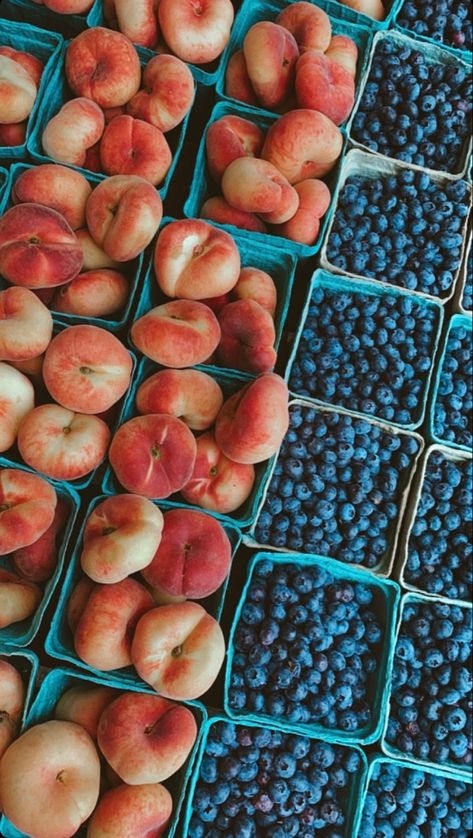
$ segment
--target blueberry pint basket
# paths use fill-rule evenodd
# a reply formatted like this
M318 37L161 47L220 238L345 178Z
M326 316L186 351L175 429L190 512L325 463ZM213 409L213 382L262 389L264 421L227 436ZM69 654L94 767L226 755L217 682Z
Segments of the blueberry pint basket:
M464 329L468 337L468 343L470 350L470 365L471 361L473 334L473 323L471 317L465 315L455 314L450 320L444 342L443 350L438 362L436 376L434 380L430 409L429 426L429 432L433 442L468 452L471 452L471 443L458 442L455 430L453 430L453 438L447 438L440 435L436 415L436 409L439 402L440 391L444 372L449 372L446 370L450 349L449 345L453 330ZM463 374L467 387L469 381L470 391L466 390L465 398L469 398L471 406L472 386L471 370L466 369L458 371ZM470 440L472 432L471 425L471 412L460 417L466 421L464 430ZM446 430L451 431L452 425Z
M225 680L224 708L230 718L243 722L250 721L256 724L270 725L304 735L318 736L328 741L352 745L357 744L365 746L373 743L380 737L383 727L390 686L390 674L394 650L393 639L396 629L398 608L401 596L400 589L396 582L378 579L357 568L345 567L328 559L313 555L266 553L256 553L250 561L245 585L238 603L229 636ZM385 632L379 652L378 668L367 688L366 698L372 711L372 719L355 732L346 732L340 727L328 727L319 722L299 723L288 721L286 717L278 717L262 711L258 712L249 709L237 710L232 707L229 696L235 651L235 636L255 573L261 562L271 562L276 568L290 566L301 570L315 568L327 572L335 583L347 582L370 587L375 598L371 607L384 627Z
M24 726L24 730L47 721L54 717L54 710L55 706L64 692L74 687L101 687L105 686L117 689L117 697L121 693L120 686L115 683L111 683L106 676L101 677L77 672L72 669L57 668L49 671L44 679L27 716ZM197 738L189 756L182 768L168 780L163 782L173 797L173 813L168 827L163 833L163 838L171 838L175 835L178 821L185 797L185 793L196 757L203 728L207 715L205 708L197 702L184 702L185 706L193 713L198 727ZM0 823L0 827L5 838L28 838L25 834L15 828L4 816ZM153 690L145 686L129 686L128 689L142 693L156 695ZM87 830L85 823L76 834L81 838L85 838Z
M376 418L403 429L414 430L420 427L424 421L430 384L434 368L434 364L438 349L444 316L443 308L437 303L428 299L422 300L401 289L378 283L347 278L327 273L319 269L313 275L300 323L293 342L291 354L286 368L285 379L293 395L321 405L327 404L336 405L344 409L350 409L370 418ZM334 300L336 295L350 294L353 298L353 305L357 305L357 297L368 296L379 300L380 304L387 296L394 297L400 302L405 301L418 307L418 310L430 311L436 322L432 332L432 337L429 353L431 364L427 372L422 375L423 385L415 414L411 414L411 421L400 422L393 418L389 419L375 412L369 413L355 406L350 396L345 404L341 400L338 404L336 395L331 398L302 392L292 387L291 378L296 362L300 362L306 352L311 358L311 340L303 337L314 296L317 290L330 293ZM357 309L363 313L363 301L359 298ZM314 371L315 385L322 370ZM363 333L354 333L357 338L363 337ZM402 403L403 397L400 392L398 404ZM328 340L330 325L324 337ZM368 381L361 376L360 384ZM382 383L382 377L378 380Z
M472 58L472 51L459 42L457 47L441 39L436 39L427 34L421 34L415 31L415 24L421 21L413 20L409 26L402 25L406 19L405 14L405 8L409 0L402 0L397 4L397 8L394 17L394 25L395 29L405 35L420 41L443 49L453 54L471 62ZM415 7L419 5L411 0L411 4ZM447 15L449 14L450 10L448 10ZM433 16L435 19L435 12Z
M466 215L462 222L458 236L461 236L461 256L458 260L458 267L452 273L452 278L444 292L437 295L426 290L406 287L398 282L389 282L377 279L376 276L367 276L350 269L338 266L329 258L330 239L336 231L337 213L341 205L341 193L350 178L361 178L364 182L378 179L385 180L393 176L397 178L415 178L416 168L401 162L385 158L356 148L349 151L344 160L333 201L335 205L325 237L320 256L320 266L332 273L348 275L386 288L399 287L421 297L445 303L453 297L461 268L461 262L465 249L465 239L468 221ZM444 175L437 173L429 175L425 172L424 177L428 178L430 184L438 188L439 192L453 182ZM385 233L380 233L378 237L380 246L389 234L389 227ZM471 187L468 183L464 188L471 201ZM409 269L409 265L398 273L402 284L402 276ZM416 265L409 273L419 273L419 269ZM435 270L436 282L442 269ZM430 267L430 262L423 258L425 267ZM369 247L365 246L366 252L369 256ZM435 244L435 236L431 241ZM417 173L422 171L417 168ZM414 237L413 246L416 242Z

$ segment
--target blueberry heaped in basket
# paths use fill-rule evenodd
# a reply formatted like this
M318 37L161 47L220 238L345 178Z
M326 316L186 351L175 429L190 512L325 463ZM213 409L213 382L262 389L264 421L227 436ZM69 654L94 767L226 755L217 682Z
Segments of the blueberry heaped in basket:
M437 437L453 444L471 448L473 440L472 424L473 410L473 351L471 321L469 325L460 323L451 328L448 339L446 352L443 362L436 400L433 408L434 412L434 432Z
M473 45L471 15L471 7L469 3L462 0L407 0L401 7L397 21L398 25L424 37L428 37L441 44L455 48L471 50Z

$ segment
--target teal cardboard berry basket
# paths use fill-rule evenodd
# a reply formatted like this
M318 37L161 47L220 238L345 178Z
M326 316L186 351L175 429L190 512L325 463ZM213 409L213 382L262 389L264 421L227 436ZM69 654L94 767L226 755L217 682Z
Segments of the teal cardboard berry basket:
M444 366L448 351L448 345L452 330L462 327L472 334L471 340L473 340L473 322L470 316L455 314L450 320L441 355L439 359L436 375L434 382L432 396L430 406L429 431L433 442L467 452L472 452L469 446L460 444L440 437L437 432L435 422L435 409Z
M245 37L252 26L261 21L268 21L275 22L277 17L288 5L287 0L265 0L265 2L249 2L245 0L232 33L228 51L217 82L216 90L218 98L234 103L239 103L233 98L228 96L225 91L225 78L229 60L234 53L242 48ZM355 85L357 90L363 76L368 60L370 46L373 34L372 30L366 25L361 25L359 20L356 24L353 20L353 10L343 6L333 0L318 0L314 5L326 12L330 19L332 30L332 35L342 35L351 38L355 43L358 49L357 69L355 79ZM263 107L246 105L250 110L270 115L275 113Z
M429 36L416 33L413 29L403 26L400 22L403 18L404 7L407 0L401 0L397 5L393 17L392 22L395 29L405 35L421 42L433 45L453 54L471 63L473 56L471 50L463 47L457 48L445 43L436 40Z
M229 636L225 677L224 706L225 712L233 719L243 722L250 721L264 726L270 724L287 732L289 731L303 735L315 735L328 741L352 745L371 745L380 737L383 727L390 686L390 676L394 651L393 639L396 631L398 609L401 596L400 587L396 582L378 579L362 570L343 565L330 559L314 555L266 552L261 552L254 555L249 563L246 582L236 609ZM372 589L374 598L370 608L379 618L384 627L384 636L379 654L378 669L368 686L367 699L372 710L372 720L356 733L347 733L339 728L328 728L317 722L304 724L290 722L267 713L248 710L237 711L232 708L229 701L229 695L235 650L235 636L253 579L256 567L263 561L270 561L276 566L290 565L296 568L306 568L317 567L329 572L335 581L345 580L352 583L360 583Z
M198 218L202 206L207 199L221 194L218 185L213 182L207 165L205 144L207 130L212 123L224 116L234 115L251 121L265 131L277 120L277 116L230 102L217 102L212 112L198 149L193 179L188 197L184 206L184 213L187 218ZM299 258L314 256L319 251L334 208L334 197L343 159L347 145L346 135L343 129L342 134L344 142L340 157L332 170L324 179L332 195L331 203L321 222L317 242L312 246L305 245L268 233L263 233L243 231L234 225L214 223L216 227L221 227L234 235L243 233L251 238L258 247L264 246L273 249L280 249Z
M106 677L124 687L136 689L146 687L145 682L141 680L132 666L126 668L105 673L88 665L80 659L74 648L73 637L68 624L67 615L68 601L77 583L85 577L80 564L84 532L87 519L95 507L108 496L102 495L93 499L89 505L85 514L79 534L70 554L65 575L61 589L57 607L52 617L50 628L45 641L45 649L53 658L70 663L84 670L95 677ZM210 596L199 601L202 605L215 619L220 620L227 588L229 583L230 569L227 578L218 590ZM232 547L232 563L235 557L241 539L238 529L227 522L222 525ZM142 581L142 577L137 572L136 577L138 581ZM159 507L165 512L164 505L160 503Z
M20 23L14 19L8 20L1 17L3 2L0 6L0 44L22 51L29 52L43 63L44 68L38 88L35 103L27 121L26 135L25 142L16 146L0 146L0 160L21 160L27 158L27 143L41 114L43 103L48 94L49 82L55 67L60 61L64 45L63 38L57 33L46 31L30 24Z
M99 25L101 0L92 0L91 7L87 13L81 14L60 14L52 11L43 5L39 5L33 0L3 0L0 6L0 15L22 24L31 23L44 29L60 33L67 38L73 37L85 29Z
M199 782L202 761L206 753L207 742L214 726L222 722L228 724L231 720L222 714L213 714L204 724L198 753L194 766L186 797L185 807L182 812L181 833L183 837L189 835L189 829L194 809L193 805L195 792ZM352 827L359 816L358 811L360 804L362 789L366 781L366 776L368 768L368 762L364 751L357 746L341 746L344 750L358 753L362 767L353 777L351 784L344 797L345 823L343 830L343 838L353 838ZM244 725L234 721L235 727L256 728L261 728L277 730L272 724L263 724L245 720ZM309 738L315 741L327 741L325 737L309 734Z
M361 795L361 804L358 809L356 818L353 828L353 838L358 838L363 823L364 805L367 794L373 781L377 779L382 768L389 765L394 765L404 770L419 771L419 765L414 762L401 762L398 760L383 756L375 755L370 761ZM434 769L430 767L422 767L422 771L426 774L455 781L465 782L471 786L471 778L465 777L455 771L445 769L438 767Z
M33 616L29 619L14 623L0 629L0 644L7 644L13 647L25 647L33 641L41 625L47 607L59 582L64 566L66 553L80 505L80 498L76 491L66 484L58 482L45 478L55 490L59 499L66 503L69 509L67 520L57 541L57 562L54 572L50 578L43 583L39 583L43 591L42 598ZM11 468L36 474L33 470L13 463L0 456L0 471L5 468ZM15 566L10 555L0 557L0 568L16 573Z
M384 754L403 763L414 762L417 767L431 768L434 773L440 768L449 771L453 771L462 779L472 779L472 771L471 767L463 769L453 762L447 762L441 765L430 760L413 757L400 751L393 745L387 741L386 735L391 712L392 684L392 671L389 675L390 690L386 707L381 742L381 749ZM402 596L396 635L393 639L394 653L402 629L404 612L407 607L412 604L418 604L431 606L436 603L451 604L451 601L438 597L433 598L426 595L407 593ZM472 603L461 603L462 610L472 609Z
M42 134L48 123L59 111L66 102L75 97L68 85L65 72L65 59L68 47L70 42L66 42L63 52L51 78L48 90L43 100L41 110L27 144L29 154L36 163L51 163L58 162L47 156L42 148ZM172 162L164 180L157 188L162 199L166 197L182 151L192 108L191 108L181 124L171 131L165 134L165 138L172 152ZM104 173L92 173L83 167L67 164L70 167L86 176L93 174L101 181L108 176ZM151 55L150 51L135 47L143 69L146 65Z
M300 323L294 339L292 350L287 367L285 377L291 392L296 397L300 397L315 404L329 404L338 406L344 409L355 409L349 405L327 400L291 389L291 372L301 350L300 346L310 308L315 292L319 289L333 293L350 294L355 298L359 295L376 297L380 298L393 297L409 300L435 312L436 324L431 347L432 366L424 378L422 400L418 407L413 422L403 424L392 420L387 420L375 414L367 414L362 411L354 410L367 418L376 418L390 425L407 430L416 430L422 425L426 412L429 389L439 345L444 316L444 309L439 303L432 300L415 298L408 292L399 288L334 275L320 269L315 271L311 281Z
M470 303L469 309L465 299L465 295L468 273L473 274L472 228L471 230L472 219L470 217L469 224L469 230L467 234L467 242L463 261L454 299L454 307L456 312L467 316L472 317L473 313L473 308ZM470 285L473 285L473 279L470 279Z
M41 724L54 718L54 710L55 706L65 691L77 687L86 687L105 686L117 688L117 698L121 691L119 685L110 682L106 676L98 677L82 673L69 669L58 668L50 671L44 679L28 714L24 726L25 730L37 724ZM204 725L207 718L205 707L198 702L192 702L182 702L194 715L198 729L196 741L185 763L179 771L163 783L172 795L173 801L173 811L169 825L163 834L163 838L172 838L176 832L178 819L184 802L185 792L191 775ZM10 821L4 816L0 824L1 834L7 838L29 838L25 834L16 829ZM154 691L148 687L138 685L129 687L133 691L147 694L156 695ZM87 825L83 825L75 835L85 838Z
M210 514L224 523L230 523L240 530L250 526L256 518L256 514L260 499L271 470L273 459L255 465L255 482L251 493L247 500L235 511L227 514L211 511ZM133 385L127 396L119 421L118 426L138 415L135 406L136 393L139 386L144 380L161 369L158 365L148 359L144 358L140 363ZM226 373L222 371L217 371L210 373L208 368L201 366L194 368L205 372L215 379L222 389L225 399L249 383L251 379L235 373ZM118 482L110 466L108 466L105 473L102 484L102 491L109 496L125 490ZM162 500L155 499L159 506L163 508L185 507L194 509L198 511L210 511L184 501L180 494L174 494L170 499Z
M7 189L8 185L9 171L3 167L0 166L0 215L3 211L3 209L5 202L5 193Z
M141 292L144 273L143 268L145 260L145 251L136 258L120 265L120 270L129 282L130 290L127 302L121 311L107 317L101 317L81 316L55 311L54 307L50 307L54 322L62 326L68 326L82 324L94 325L115 333L125 328L130 321L134 305ZM13 206L12 192L19 176L25 171L37 167L24 163L12 165L9 181L6 185L3 202L3 212ZM99 175L89 173L85 177L93 189L101 180ZM0 290L8 286L0 277ZM0 213L2 210L2 203L0 199Z

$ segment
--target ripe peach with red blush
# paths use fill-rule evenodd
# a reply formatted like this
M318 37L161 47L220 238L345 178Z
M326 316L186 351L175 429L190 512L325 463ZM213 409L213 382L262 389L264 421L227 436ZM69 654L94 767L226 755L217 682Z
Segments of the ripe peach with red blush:
M24 579L19 576L0 567L0 629L4 628L10 625L30 618L35 612L38 607L42 597L41 589L34 583Z
M207 160L210 172L215 181L220 182L226 168L232 161L241 157L259 157L264 141L264 132L254 123L249 120L233 115L226 115L217 120L210 125L206 135L206 148Z
M28 361L42 355L49 344L52 336L53 322L50 312L32 291L25 288L12 287L0 292L0 359L11 362Z
M277 23L291 32L297 43L301 53L308 51L318 51L325 52L331 41L331 25L330 18L324 10L309 2L295 2L287 6L276 18Z
M138 55L130 40L121 34L99 26L82 32L70 42L66 54L65 71L69 85L76 96L85 97L93 101L102 108L107 108L125 105L139 89L141 78L141 70Z
M181 492L185 501L207 510L227 514L236 510L247 500L253 488L255 477L254 466L238 464L226 458L219 447L212 432L206 432L197 439L197 452L194 469L191 477Z
M158 372L147 379L139 386L136 397L136 407L141 414L166 414L174 416L180 419L193 430L206 430L213 424L223 403L223 396L220 386L212 377L201 371L189 369L177 370L166 369Z
M162 54L156 56L149 61L143 73L143 86L127 105L127 113L136 118L144 120L163 132L171 131L181 123L191 108L194 98L195 87L193 76L186 64L175 56Z
M225 92L227 96L253 106L258 106L258 100L254 92L248 72L245 58L243 50L238 50L229 59L226 71L225 82Z
M171 151L162 131L150 123L127 114L113 119L106 127L100 143L100 159L103 171L109 175L132 175L143 178L155 186L162 183L170 167L172 160Z
M294 76L296 63L299 56L299 50L295 38L286 28L270 21L260 21L252 26L246 34L243 44L243 51L245 59L247 72L254 91L261 105L271 110L281 105L291 92Z
M342 151L343 139L340 131L329 118L319 112L308 109L297 109L285 114L272 124L267 134L261 157L271 163L292 185L308 178L319 178L329 173L334 166Z
M233 297L240 300L249 299L257 303L268 312L274 319L277 303L277 290L273 279L267 272L252 266L247 266L242 269L237 283L232 292Z
M36 475L22 469L2 468L0 472L0 556L6 555L22 547L32 544L44 533L53 522L57 501L56 491L47 481Z
M0 121L7 124L22 122L28 118L33 108L37 94L37 87L29 72L19 63L6 55L0 54Z
M219 314L219 319L222 335L217 351L219 360L222 365L252 373L263 373L273 369L277 358L274 346L276 336L274 322L270 313L258 303L249 298L237 300L226 305Z
M117 696L117 690L104 686L93 686L88 685L72 687L62 694L54 709L54 719L73 722L82 726L95 741L97 737L97 729L100 718L105 709Z
M302 55L297 63L295 87L298 103L301 108L307 108L324 114L332 120L338 126L347 119L353 108L355 96L355 88L354 77L346 68L336 61L322 54L311 51Z
M15 204L22 203L35 203L50 207L63 215L72 229L77 230L85 225L85 206L93 189L82 174L62 165L54 164L42 164L22 171L14 183L12 189L12 200Z
M22 713L24 708L25 698L25 687L21 676L19 672L12 663L5 659L0 659L0 717L2 720L0 727L0 760L6 750L18 733Z
M213 197L206 200L201 208L200 213L201 217L221 224L232 225L244 230L248 230L253 232L266 233L268 230L265 224L256 214L236 209L229 204L223 197Z
M277 168L268 161L249 157L241 157L230 163L223 174L222 183L222 192L227 202L236 209L261 214L264 222L273 223L281 223L294 215L297 209L299 201L297 194L286 178L281 174Z
M158 7L158 18L163 38L171 51L184 61L196 64L205 64L215 60L223 51L230 37L230 32L234 17L234 9L231 0L199 0L198 4L190 0L160 0Z
M21 548L12 553L11 558L15 568L22 577L33 582L44 582L52 576L57 566L58 554L58 539L66 524L70 513L70 506L61 496L58 500L53 521L49 528L32 544Z
M104 130L104 118L100 107L88 98L80 97L66 102L59 111L47 124L42 135L42 146L46 155L56 161L81 167L85 166L87 153L101 138Z
M87 271L76 276L72 282L59 288L56 292L51 304L52 309L59 312L88 317L106 317L116 313L123 309L129 297L130 287L127 278L120 272L108 269L100 269L92 271Z
M204 363L214 352L220 340L221 332L217 318L211 309L203 303L192 300L179 299L166 303L151 310L134 322L131 331L131 337L134 344L141 352L155 362L167 367L182 368Z
M147 838L151 835L157 838L161 838L165 833L172 814L173 801L171 795L164 785L154 783L150 784L132 786L125 784L120 784L106 792L101 797L89 821L88 827L87 838L121 838L124 834L138 838Z
M308 179L294 185L299 197L299 207L293 218L283 224L274 226L273 230L276 234L297 242L310 246L314 245L318 238L320 227L320 221L330 207L331 193L327 186L322 180L314 179Z
M6 363L0 361L0 452L6 452L15 442L19 425L26 414L34 407L35 395L33 386L30 380L18 370Z

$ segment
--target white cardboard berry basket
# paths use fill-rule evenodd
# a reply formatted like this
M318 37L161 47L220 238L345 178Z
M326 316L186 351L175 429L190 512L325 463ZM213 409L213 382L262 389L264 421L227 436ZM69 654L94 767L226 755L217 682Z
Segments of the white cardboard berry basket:
M357 148L365 150L376 157L394 162L403 162L392 156L386 156L378 152L374 152L367 146L354 139L352 135L353 122L358 112L365 88L369 80L373 59L379 43L387 38L400 46L405 46L422 53L425 57L427 64L442 64L448 66L463 67L468 75L471 75L472 69L471 63L459 56L449 52L437 45L412 38L395 30L377 32L373 39L370 56L347 127L347 131L351 144ZM465 177L469 164L469 160L472 148L472 138L467 136L464 141L461 156L454 172L446 170L432 169L414 164L408 164L413 168L420 171L424 171L432 175L441 173L450 180L458 179Z
M452 178L442 174L429 172L396 160L369 153L358 147L349 151L343 161L341 171L333 198L334 208L325 236L320 256L320 266L333 273L347 275L371 283L375 283L385 288L403 288L401 286L385 282L372 277L368 277L350 272L342 269L330 261L327 254L329 240L334 228L339 204L340 192L349 178L356 175L361 176L367 180L393 175L397 175L406 170L424 172L441 187L452 183ZM441 297L421 291L409 289L403 289L421 297L439 302L445 303L453 297L461 270L461 264L456 272L450 289ZM468 218L466 216L460 232L463 238L461 260L465 252ZM468 190L471 204L472 187L468 184Z

